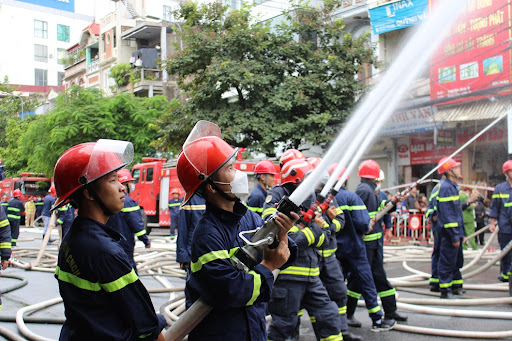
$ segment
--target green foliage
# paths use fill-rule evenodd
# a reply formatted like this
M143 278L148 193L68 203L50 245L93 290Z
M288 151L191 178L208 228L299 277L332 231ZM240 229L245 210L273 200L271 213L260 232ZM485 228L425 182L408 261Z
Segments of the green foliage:
M122 63L112 67L110 71L110 77L112 77L115 81L117 86L120 87L127 85L129 83L131 74L132 72L131 67L129 63Z
M164 96L157 96L150 98L140 98L127 93L121 93L111 98L105 97L99 89L85 89L75 86L57 98L55 108L49 113L22 120L18 118L10 120L7 129L7 148L0 148L0 156L4 156L4 161L9 174L16 174L22 171L28 171L45 173L51 175L58 157L66 150L72 146L81 143L95 141L101 138L125 140L133 142L135 151L135 158L134 162L138 162L144 156L154 156L156 152L155 148L150 145L156 135L157 127L154 122L158 116L169 111L171 105Z
M184 24L181 33L185 48L178 51L166 65L169 74L177 74L179 87L187 98L187 102L174 106L169 114L163 116L159 122L161 143L173 144L174 139L200 119L210 120L220 126L228 141L239 146L271 153L278 142L283 142L296 147L302 142L323 143L329 141L345 119L359 93L365 88L355 77L365 64L375 63L374 52L367 35L355 39L343 30L344 26L342 20L333 20L330 15L340 3L331 0L321 9L313 8L303 4L295 4L293 10L283 15L283 23L272 28L263 23L256 23L248 8L230 12L219 2L203 5L191 2L182 3L179 13ZM165 142L165 136L174 138Z

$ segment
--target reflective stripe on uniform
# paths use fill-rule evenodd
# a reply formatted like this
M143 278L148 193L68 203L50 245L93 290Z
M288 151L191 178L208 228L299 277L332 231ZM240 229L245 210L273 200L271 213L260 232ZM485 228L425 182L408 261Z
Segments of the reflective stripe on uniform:
M374 233L363 236L363 240L366 241L372 241L380 239L382 236L382 232L377 232L375 233Z
M498 198L505 199L510 197L510 195L505 193L496 193L498 194L493 194L492 197L493 199Z
M135 233L134 235L138 237L139 236L146 234L148 232L144 229L140 231Z
M179 206L182 204L179 202L175 203L168 204L169 207L174 207Z
M73 274L61 270L59 266L57 266L55 272L58 279L62 281L73 285L77 287L85 290L94 291L99 291L102 289L108 292L114 292L122 289L128 285L134 283L139 279L133 268L128 274L121 277L114 281L108 283L102 284L98 282L91 282L87 280L81 278Z
M2 227L9 226L9 222L8 219L3 219L5 220L0 221L0 228Z
M437 278L431 278L430 277L429 282L434 283L439 283L439 279Z
M137 281L138 277L133 268L131 272L121 277L116 280L109 283L101 284L100 285L102 289L108 292L114 292L122 289L128 285L133 283Z
M379 212L375 211L371 211L373 212L369 212L369 214L370 218L374 218L377 214Z
M335 231L338 232L341 230L341 224L337 219L333 219L333 222L336 228Z
M329 257L335 253L337 249L338 248L333 248L335 249L322 250L318 250L319 253L325 258Z
M0 249L10 249L11 247L11 242L1 242L0 245Z
M352 206L344 205L338 207L342 209L343 210L348 210L352 211L357 210L365 210L367 209L365 205L356 205Z
M248 209L256 213L262 213L263 211L263 207L253 207L247 206Z
M342 306L344 307L340 307L338 308L339 312L340 315L348 313L347 312L347 306Z
M253 276L253 291L251 299L250 299L246 305L247 306L254 304L254 303L259 296L260 295L261 283L261 276L254 271L250 270L252 271L247 272Z
M376 306L376 307L369 309L368 308L368 313L375 313L381 310L380 306Z
M320 338L320 341L338 341L343 340L342 334L340 333L336 335L332 335L325 338Z
M191 268L192 272L196 272L200 270L204 264L205 264L212 261L220 259L228 259L229 255L227 250L220 250L216 251L212 251L198 258L197 262L191 262Z
M22 217L20 216L15 215L11 214L8 214L7 217L13 219L19 219Z
M393 288L391 289L390 289L386 291L378 292L379 297L383 298L385 297L392 296L396 294L396 290L397 289Z
M349 290L347 290L347 295L353 298L358 299L361 297L361 293L359 293Z
M455 195L457 196L443 197L439 197L438 195L437 199L439 202L443 202L456 201L460 199L459 195Z
M325 240L325 235L322 233L319 238L319 240L317 244L316 243L316 247L318 247L322 246Z
M277 213L277 208L273 207L270 207L264 210L263 211L262 216L265 217L271 215L273 215L276 211Z
M300 232L304 233L308 241L308 245L312 245L314 243L315 239L314 235L310 228L305 228L300 231Z
M280 274L298 275L301 276L319 276L320 272L319 268L318 267L314 268L301 267L295 266L290 266L285 269L280 271Z
M184 210L204 210L206 209L206 205L186 205L181 208Z
M126 207L121 210L123 212L132 212L140 210L140 206L133 206L131 207Z
M458 227L458 223L456 222L451 222L453 223L448 223L444 224L444 228L447 228Z

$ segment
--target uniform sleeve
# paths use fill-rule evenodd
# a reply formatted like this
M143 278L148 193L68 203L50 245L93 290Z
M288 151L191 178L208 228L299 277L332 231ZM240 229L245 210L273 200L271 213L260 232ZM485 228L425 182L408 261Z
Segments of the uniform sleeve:
M264 198L263 198L255 193L251 193L251 194L248 198L246 204L249 210L261 215L263 211Z
M66 218L66 216L68 209L67 205L60 207L57 210L56 221L58 225L63 225L64 222Z
M186 263L191 261L191 256L188 249L190 234L189 227L192 228L190 221L191 212L192 211L185 209L191 205L187 204L180 209L177 229L178 231L177 242L176 257L176 261L182 263Z
M124 207L122 210L124 219L132 232L135 236L147 246L151 243L148 237L147 232L144 225L140 211L140 207L135 204L134 206Z
M498 186L496 186L495 191L492 196L491 207L490 205L489 217L497 219L499 215L501 206L501 201L502 193L500 193L500 190Z
M155 340L158 336L166 324L164 317L156 314L148 292L126 259L124 253L119 252L113 255L111 254L102 257L98 256L96 269L99 282L101 287L111 299L114 306L118 307L118 311L125 321L128 321L133 330L134 339L143 340Z
M459 227L459 222L461 214L461 208L459 204L459 196L456 190L445 190L441 189L437 198L438 212L438 222L449 234L453 243L459 241L460 237L454 229L455 228Z
M370 217L367 209L362 200L359 196L353 196L352 199L347 207L347 209L351 211L351 214L354 226L358 234L363 235L368 233Z
M437 211L437 197L439 193L439 189L440 189L439 185L436 185L433 189L429 198L429 203L428 201L427 209L425 214L428 219L432 222L433 222L433 217L436 215Z
M192 257L191 269L198 285L195 288L207 303L215 307L224 307L239 308L252 305L256 302L269 302L274 279L272 272L267 268L260 264L256 265L253 270L246 272L237 270L230 261L230 250L227 250L221 239L215 233L202 236L195 240Z
M0 254L1 260L8 260L11 255L11 234L10 225L5 213L3 209L0 209Z

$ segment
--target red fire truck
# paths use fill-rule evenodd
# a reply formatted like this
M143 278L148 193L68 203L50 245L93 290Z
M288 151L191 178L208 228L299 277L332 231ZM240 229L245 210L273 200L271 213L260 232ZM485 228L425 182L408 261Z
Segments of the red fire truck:
M35 201L40 198L44 198L48 192L51 185L51 179L40 173L21 173L20 177L8 178L5 179L0 182L2 196L7 195L9 201L12 197L12 192L16 189L21 190L22 195L20 199L23 202L33 199Z
M142 163L136 164L132 167L132 175L134 178L135 190L129 194L138 204L144 212L143 216L146 223L146 228L149 234L152 227L170 227L170 215L168 207L171 192L173 188L178 188L181 198L185 193L179 182L176 170L176 159L167 160L162 158L143 158ZM241 160L240 154L235 165L236 168L248 174L249 178L249 187L251 191L256 184L254 177L254 167L258 161ZM275 164L277 174L275 183L279 183L279 165Z

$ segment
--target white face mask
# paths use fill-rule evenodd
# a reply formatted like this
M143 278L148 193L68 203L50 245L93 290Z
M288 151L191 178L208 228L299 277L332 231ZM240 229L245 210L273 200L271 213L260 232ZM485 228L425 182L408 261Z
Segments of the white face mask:
M132 182L129 186L129 189L130 193L134 191L135 190L135 186Z
M381 188L381 184L377 184L375 190L376 192L380 190Z
M228 183L231 187L231 191L227 191L224 193L233 193L237 198L241 198L249 193L248 184L248 179L247 174L238 170L236 170L234 179L229 183L214 181L214 183L227 185Z

